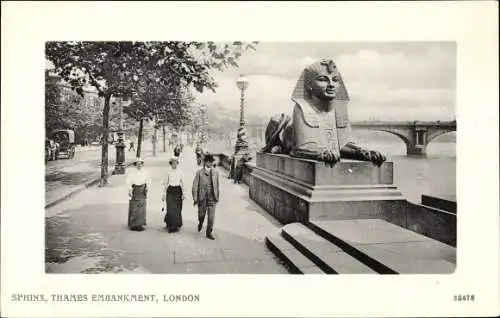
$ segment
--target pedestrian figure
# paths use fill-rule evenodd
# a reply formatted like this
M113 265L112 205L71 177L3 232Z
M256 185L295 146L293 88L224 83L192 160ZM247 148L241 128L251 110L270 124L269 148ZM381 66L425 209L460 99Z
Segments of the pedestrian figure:
M141 158L137 158L134 164L135 167L127 178L126 182L128 187L129 197L129 203L128 226L131 230L138 231L143 231L146 224L147 196L148 191L151 189L151 180L147 171L143 168L144 162Z
M241 158L237 160L235 167L235 172L234 181L235 185L236 183L240 184L243 178L243 172L244 166L246 162L250 161L250 158L248 154L244 154Z
M171 167L167 173L166 177L163 183L162 201L166 201L166 213L164 220L169 233L176 232L182 227L182 208L185 197L184 177L182 172L178 165L180 160L176 157L172 157L169 161Z
M198 143L195 150L196 157L197 161L197 165L200 166L202 164L203 156L203 150Z
M179 157L182 150L180 146L178 144L174 149L174 156Z
M127 151L131 151L131 150L135 151L135 146L133 141L131 141L130 144L129 150Z
M219 199L219 175L217 170L213 168L214 157L210 154L204 155L204 167L198 170L193 181L192 194L195 206L198 205L198 233L202 229L205 217L208 213L208 217L206 233L206 237L214 241L213 231L216 205Z

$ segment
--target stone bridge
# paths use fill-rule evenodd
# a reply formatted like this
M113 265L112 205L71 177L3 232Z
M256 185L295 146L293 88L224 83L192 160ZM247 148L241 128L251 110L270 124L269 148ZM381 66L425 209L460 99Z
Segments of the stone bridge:
M432 140L438 136L449 132L456 131L456 121L393 121L389 122L379 121L363 121L361 122L352 122L351 125L353 129L366 129L387 132L397 136L403 140L406 145L407 151L407 155L418 156L426 156L426 152L427 146Z

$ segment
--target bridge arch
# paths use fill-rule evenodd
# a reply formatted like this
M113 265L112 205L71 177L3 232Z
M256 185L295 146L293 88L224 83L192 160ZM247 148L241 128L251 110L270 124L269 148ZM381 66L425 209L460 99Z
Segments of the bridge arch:
M394 135L398 137L407 145L411 142L410 141L407 135L402 133L402 132L397 131L388 129L376 128L372 128L371 130L379 131L388 133Z
M427 142L428 144L434 139L440 136L445 135L449 133L454 133L457 131L453 129L439 129L441 130L436 130L431 132L427 134Z
M381 128L375 127L369 127L371 128L367 128L367 130L380 132L389 134L390 135L398 137L399 140L403 141L403 142L405 146L403 154L408 152L408 148L411 147L411 143L412 143L408 136L409 132L396 130L394 129L387 129L380 127Z
M428 144L427 147L427 156L434 157L438 156L443 157L456 157L457 150L455 141L454 139L450 140L452 134L456 133L456 131L450 131L439 134L436 134Z

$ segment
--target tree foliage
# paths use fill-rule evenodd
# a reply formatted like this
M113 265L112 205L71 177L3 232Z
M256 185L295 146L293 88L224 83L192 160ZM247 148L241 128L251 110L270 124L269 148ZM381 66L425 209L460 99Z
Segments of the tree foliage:
M208 136L208 119L207 106L203 104L199 105L196 105L191 108L189 114L189 120L187 124L188 130L191 135L195 138L197 142L206 143Z
M137 83L141 81L153 81L163 85L176 86L186 85L192 87L201 92L206 88L214 91L217 85L210 73L213 69L221 70L230 66L238 66L236 61L245 49L254 48L255 42L248 44L241 42L235 42L221 45L217 45L213 42L131 42L46 42L46 58L54 64L55 72L65 80L79 94L83 96L84 88L89 85L94 86L100 96L104 98L102 132L104 137L109 134L109 123L110 101L111 97L130 97L138 88ZM101 180L101 185L107 183L108 171L108 146L105 142L102 147ZM138 105L143 111L146 104Z
M46 135L50 136L51 132L56 129L71 129L75 131L75 142L81 144L85 144L95 140L99 137L100 129L100 123L102 120L101 105L102 101L94 94L84 94L84 97L79 95L66 86L59 77L52 76L46 71L45 92L45 117L46 115L45 125Z

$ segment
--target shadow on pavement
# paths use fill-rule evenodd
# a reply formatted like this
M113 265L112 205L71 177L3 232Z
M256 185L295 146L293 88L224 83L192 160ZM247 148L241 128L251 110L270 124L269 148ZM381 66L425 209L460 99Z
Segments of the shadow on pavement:
M160 273L227 274L231 273L262 274L287 274L286 270L265 246L262 242L254 239L248 227L243 234L241 229L233 228L229 225L215 225L215 242L205 237L206 224L200 233L196 230L197 222L193 215L184 215L182 231L175 233L168 233L165 229L163 221L164 214L159 211L148 209L146 230L142 232L129 231L127 227L128 203L84 204L74 209L70 209L59 215L46 218L45 229L45 260L47 273L144 273L144 270L136 271L142 268L148 273Z
M45 176L45 182L59 182L65 185L81 185L88 181L91 176L95 175L95 172L90 171L80 172L70 172L60 171L56 171Z

